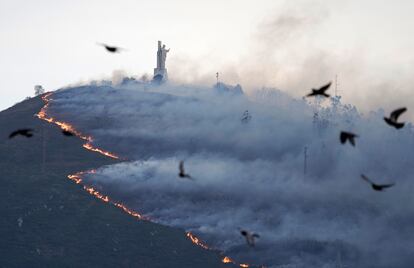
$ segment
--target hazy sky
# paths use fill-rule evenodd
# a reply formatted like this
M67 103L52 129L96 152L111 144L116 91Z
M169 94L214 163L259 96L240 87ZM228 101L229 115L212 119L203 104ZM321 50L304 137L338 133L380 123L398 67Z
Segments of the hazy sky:
M209 84L215 83L215 71L221 72L221 79L230 83L240 83L248 90L255 87L266 86L278 87L295 95L302 95L308 88L325 82L338 74L341 92L346 100L361 106L366 104L383 106L410 105L414 58L412 54L414 21L412 14L414 2L409 0L387 1L383 0L347 1L293 1L271 0L219 0L197 1L185 0L165 1L161 0L141 1L45 1L0 1L0 65L2 97L0 101L0 109L4 109L27 96L33 95L33 86L40 83L49 91L68 84L111 76L114 70L122 70L131 75L152 74L155 62L157 40L163 40L171 50L167 58L167 66L171 80ZM104 42L127 48L127 52L119 54L108 54L95 42Z

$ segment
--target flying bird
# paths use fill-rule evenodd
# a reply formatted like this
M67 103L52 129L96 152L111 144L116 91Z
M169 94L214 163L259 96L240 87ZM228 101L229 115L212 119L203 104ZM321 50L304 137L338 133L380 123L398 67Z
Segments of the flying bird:
M74 136L74 134L70 131L66 130L62 130L62 134L66 136Z
M179 166L179 174L178 174L180 178L194 179L190 176L191 175L185 173L184 165L184 161L180 161Z
M248 111L247 109L243 114L241 120L243 123L246 123L250 121L252 117Z
M104 47L107 51L111 53L115 53L119 52L123 50L126 50L120 47L115 46L111 46L103 43L96 43L99 45Z
M340 136L340 140L341 144L345 144L348 140L352 146L355 146L355 138L359 136L355 134L350 132L341 131Z
M386 188L390 188L390 187L394 186L394 183L390 184L377 184L373 182L367 177L363 174L361 174L361 178L371 184L372 188L376 191L382 191Z
M391 126L396 127L394 128L399 129L403 127L404 127L405 123L404 122L400 122L402 123L397 122L399 117L402 113L406 112L408 110L404 107L402 108L398 108L400 109L395 110L391 113L389 118L385 117L384 118L385 122Z
M312 92L307 95L307 97L316 96L320 95L325 97L329 97L330 95L325 92L329 89L329 86L330 88L332 82L329 82L329 83L323 86L318 89L312 89Z
M245 230L241 230L240 232L242 236L243 235L246 239L246 241L249 246L253 247L255 246L255 242L256 238L260 238L260 236L258 234L254 233L250 233L250 232Z
M15 131L14 131L9 135L9 139L13 138L18 135L24 136L28 138L32 137L34 135L31 132L35 131L32 129L20 129Z

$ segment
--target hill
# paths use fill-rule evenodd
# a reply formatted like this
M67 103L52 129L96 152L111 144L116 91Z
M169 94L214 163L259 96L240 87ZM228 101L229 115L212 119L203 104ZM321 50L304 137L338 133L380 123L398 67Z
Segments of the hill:
M0 267L230 267L220 262L220 257L217 253L194 246L181 229L166 227L146 221L140 221L88 194L79 186L68 179L66 175L117 162L115 160L84 150L80 138L63 136L58 127L40 120L34 116L43 106L42 100L37 97L18 104L0 113L0 167L2 171L0 193L1 199L0 218ZM26 127L33 128L35 135L30 139L19 137L9 140L8 135L13 130Z

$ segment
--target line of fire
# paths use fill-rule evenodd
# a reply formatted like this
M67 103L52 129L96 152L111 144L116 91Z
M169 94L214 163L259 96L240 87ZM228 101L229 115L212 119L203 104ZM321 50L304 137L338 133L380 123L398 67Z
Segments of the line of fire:
M51 92L43 94L42 99L45 103L45 104L36 116L40 119L58 126L63 130L68 131L86 142L82 147L90 151L95 152L114 159L120 159L120 157L113 153L99 148L93 145L92 146L93 140L92 136L85 135L78 131L70 124L65 122L59 121L52 117L48 116L47 111L50 105L50 103L53 99L51 97L53 93ZM82 177L83 175L96 173L96 170L90 170L86 171L81 171L75 174L71 174L66 177L77 184L82 185L83 189L96 198L97 198L104 202L119 208L123 211L139 220L146 220L150 221L151 219L129 208L123 204L112 199L108 196L98 191L92 187L88 186L82 184ZM192 243L206 250L219 251L208 246L207 244L190 232L186 232L186 235ZM234 264L244 268L249 267L249 264L237 264L234 260L227 256L222 256L222 262Z

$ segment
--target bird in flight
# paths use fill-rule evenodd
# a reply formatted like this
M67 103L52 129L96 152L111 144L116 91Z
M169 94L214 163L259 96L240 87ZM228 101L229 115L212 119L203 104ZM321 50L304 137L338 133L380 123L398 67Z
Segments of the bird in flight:
M355 146L355 138L359 136L355 134L350 132L341 131L340 136L340 140L341 144L345 144L348 140L352 146Z
M111 53L115 53L119 52L123 50L126 50L120 47L115 46L111 46L103 43L96 43L99 45L104 47L107 51Z
M307 95L307 97L316 96L320 95L325 97L329 97L330 95L325 92L329 89L329 86L330 88L332 82L329 82L329 83L323 86L318 89L312 89L312 92Z
M184 161L180 161L179 166L179 174L178 174L180 178L194 179L190 176L191 175L185 173L184 165Z
M32 132L35 130L31 129L19 129L15 131L14 131L9 135L9 139L13 138L18 135L24 136L28 138L32 137L33 136Z
M66 130L62 130L62 134L66 136L74 136L74 134L70 131Z
M255 242L256 238L260 238L260 236L258 234L254 233L250 233L250 232L245 230L241 230L240 233L245 237L246 241L249 246L253 247L255 246Z
M251 119L252 117L248 111L247 109L243 114L241 120L243 123L248 123Z
M394 186L394 183L390 184L377 184L373 182L367 177L363 174L361 174L361 178L371 184L372 188L376 191L382 191L386 188L390 188L390 187Z
M385 117L384 118L385 122L391 126L396 127L394 128L399 129L403 127L404 127L405 123L401 122L402 123L397 122L399 117L402 113L406 112L408 110L404 107L402 108L398 108L400 109L395 110L391 113L389 118Z

